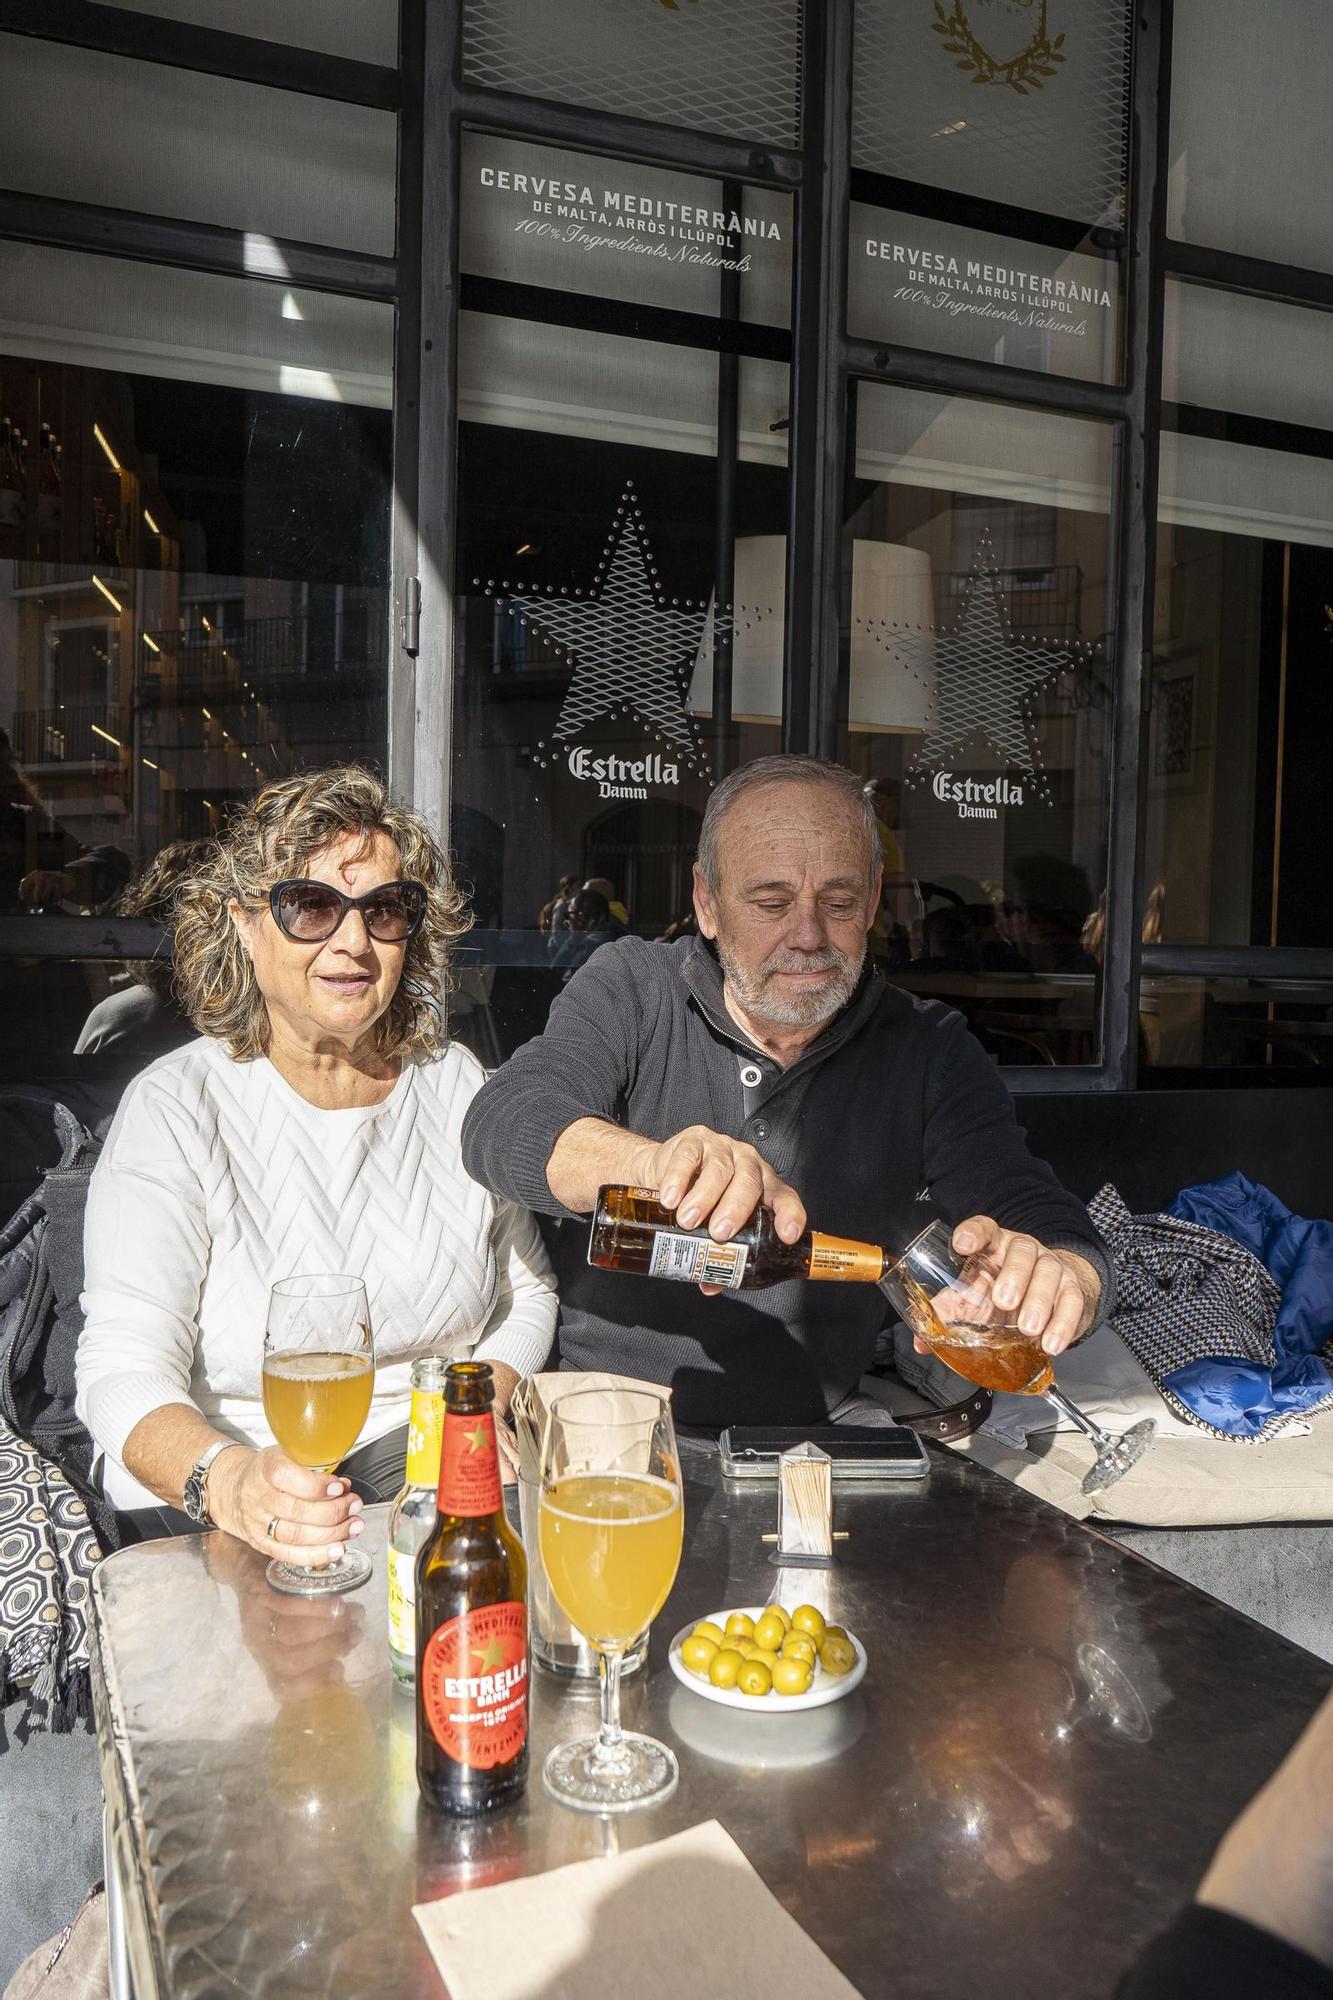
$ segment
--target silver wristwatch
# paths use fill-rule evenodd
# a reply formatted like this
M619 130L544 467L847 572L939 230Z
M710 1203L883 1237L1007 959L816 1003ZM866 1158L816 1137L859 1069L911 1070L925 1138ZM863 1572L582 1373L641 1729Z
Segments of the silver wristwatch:
M209 1528L215 1525L207 1509L205 1497L205 1485L207 1472L217 1457L233 1445L234 1440L224 1439L211 1445L191 1469L184 1483L183 1494L183 1507L190 1520L202 1527Z

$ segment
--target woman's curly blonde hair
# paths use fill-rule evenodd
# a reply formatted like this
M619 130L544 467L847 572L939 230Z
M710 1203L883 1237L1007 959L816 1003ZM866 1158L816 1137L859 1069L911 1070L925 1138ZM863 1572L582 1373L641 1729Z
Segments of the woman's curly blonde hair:
M311 856L348 834L368 845L378 833L388 835L401 857L403 877L421 882L427 891L427 910L419 931L407 942L402 975L390 1005L374 1028L377 1053L385 1059L432 1055L444 1044L449 945L471 927L472 917L454 879L446 853L421 815L393 803L382 779L362 768L348 764L269 784L230 820L206 864L181 885L174 909L175 982L185 1009L198 1032L226 1042L233 1059L247 1062L267 1053L271 1033L267 1008L228 906L234 900L250 911L261 911L275 882L301 875Z

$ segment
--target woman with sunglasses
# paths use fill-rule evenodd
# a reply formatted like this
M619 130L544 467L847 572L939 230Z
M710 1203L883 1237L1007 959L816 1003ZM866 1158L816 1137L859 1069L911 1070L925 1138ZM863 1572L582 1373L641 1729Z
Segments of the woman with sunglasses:
M393 804L377 777L351 766L272 784L232 820L211 861L182 888L175 910L176 985L200 1038L150 1066L127 1090L91 1183L85 1232L85 1325L78 1352L78 1410L102 1451L105 1496L146 1534L198 1523L218 1526L260 1550L306 1566L337 1559L360 1530L361 1497L390 1497L402 1485L412 1358L432 1353L489 1360L503 1412L518 1378L542 1366L553 1338L556 1304L549 1264L532 1217L476 1185L462 1168L458 1131L484 1073L470 1053L445 1039L446 950L470 921L442 850L422 818ZM281 1277L327 1272L359 1275L366 1282L377 1361L374 1397L357 1449L332 1478L297 1466L273 1443L260 1400L263 1335L270 1286Z

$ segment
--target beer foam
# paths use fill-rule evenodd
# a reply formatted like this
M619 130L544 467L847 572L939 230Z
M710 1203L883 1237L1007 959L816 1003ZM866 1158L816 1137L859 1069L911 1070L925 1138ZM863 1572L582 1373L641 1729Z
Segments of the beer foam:
M265 1356L264 1373L276 1379L300 1381L350 1379L371 1372L373 1365L369 1357L362 1354L347 1354L318 1351L306 1352L294 1351Z

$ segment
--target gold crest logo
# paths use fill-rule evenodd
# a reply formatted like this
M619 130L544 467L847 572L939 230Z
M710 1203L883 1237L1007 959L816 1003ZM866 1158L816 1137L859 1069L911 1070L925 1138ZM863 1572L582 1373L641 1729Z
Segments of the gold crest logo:
M967 0L954 0L947 10L943 0L932 0L936 17L932 24L933 31L944 38L943 49L955 56L958 69L971 74L972 83L1006 85L1020 95L1043 88L1045 79L1054 76L1066 57L1061 51L1065 37L1063 33L1051 38L1048 31L1047 0L1038 0L1035 26L1024 48L1008 58L997 57L983 44L968 17ZM1019 0L1030 20L1033 0Z

